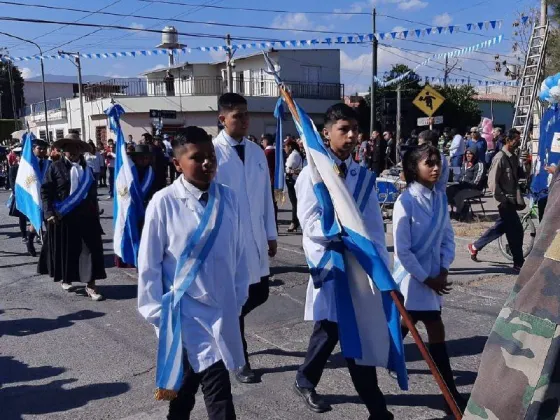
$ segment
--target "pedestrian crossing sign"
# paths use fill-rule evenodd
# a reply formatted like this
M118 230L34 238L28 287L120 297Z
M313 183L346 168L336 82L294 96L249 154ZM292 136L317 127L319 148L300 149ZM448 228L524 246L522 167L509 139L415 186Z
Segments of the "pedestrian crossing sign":
M434 113L438 110L445 100L443 96L433 88L426 84L422 90L413 101L413 104L417 107L429 117L432 117Z

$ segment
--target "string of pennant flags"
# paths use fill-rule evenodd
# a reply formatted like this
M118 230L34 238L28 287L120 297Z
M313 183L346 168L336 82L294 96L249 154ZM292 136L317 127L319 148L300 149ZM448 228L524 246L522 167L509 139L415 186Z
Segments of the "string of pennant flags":
M416 72L416 70L428 64L433 60L445 59L446 57L451 58L459 57L465 55L499 44L503 41L503 35L500 35L486 41L467 47L444 53L435 54L425 60L410 71L388 81L384 81L376 76L375 80L379 86L384 87L397 83L409 77L411 73Z
M519 81L515 80L511 81L491 81L478 79L466 78L448 78L447 81L448 84L465 84L473 86L512 86L514 87L519 85ZM433 84L442 84L445 82L444 78L438 77L428 77L420 78L427 82L431 82Z
M234 44L230 47L232 51L253 49L258 50L269 48L292 48L322 45L345 44L359 44L371 42L375 39L379 41L411 39L438 34L453 34L464 29L469 32L478 30L502 28L502 20L489 20L473 23L429 27L418 29L362 34L354 35L301 40L291 40ZM211 52L228 51L228 45L205 47L186 47L178 49L156 49L129 51L96 53L79 53L80 58L87 59L105 59L128 58L174 54L188 54L194 51ZM15 62L37 60L43 59L48 60L72 58L76 55L58 54L51 55L37 55L16 57L6 56L1 57L1 61L11 61ZM528 17L523 23L527 23Z

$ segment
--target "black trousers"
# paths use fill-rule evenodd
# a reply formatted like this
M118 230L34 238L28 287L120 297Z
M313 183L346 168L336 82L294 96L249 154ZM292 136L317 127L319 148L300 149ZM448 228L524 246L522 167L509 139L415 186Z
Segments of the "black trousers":
M286 176L286 184L288 192L288 196L290 200L292 209L292 215L291 222L295 225L293 226L299 227L299 221L297 215L297 197L295 189L295 180L290 176Z
M200 385L202 385L202 390L209 420L234 420L236 417L231 392L231 385L227 369L222 361L217 362L202 372L195 373L189 363L185 354L184 361L184 376L183 383L176 398L170 402L167 420L188 420L195 404L195 396Z
M542 221L547 204L548 200L548 196L544 197L537 201L538 209L539 222Z
M523 251L523 235L524 237L523 227L516 210L513 205L504 205L500 204L498 207L499 212L499 216L494 225L483 234L474 244L476 250L481 250L487 245L505 234L513 257L514 264L517 266L522 266L524 262Z
M337 344L339 340L338 327L338 323L324 320L315 323L304 362L297 371L296 382L299 387L306 388L315 388L319 382L328 359ZM378 386L376 368L371 366L367 366L357 365L354 359L346 359L350 375L355 388L359 396L366 406L370 414L370 419L392 419L393 417L387 410L385 399Z
M245 327L244 318L252 311L266 302L269 296L269 276L261 277L261 282L250 285L249 288L248 298L244 306L243 306L241 315L239 319L243 348L246 362L249 366L249 361L246 338L245 337Z
M107 168L106 166L102 166L100 169L99 180L98 185L99 187L106 186L107 184Z
M114 167L110 167L108 168L109 172L109 193L110 197L113 197L114 196L114 192L115 174L115 169Z

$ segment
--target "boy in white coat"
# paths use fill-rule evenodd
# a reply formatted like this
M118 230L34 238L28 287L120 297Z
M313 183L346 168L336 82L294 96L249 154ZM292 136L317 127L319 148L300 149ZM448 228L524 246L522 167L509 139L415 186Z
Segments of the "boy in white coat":
M246 263L239 204L232 190L213 181L216 169L216 159L211 137L200 127L188 127L173 140L174 165L181 174L171 185L156 193L148 205L139 252L138 308L143 317L155 326L159 339L156 376L158 389L155 398L171 400L167 419L188 419L195 403L195 395L201 383L209 418L213 420L235 419L228 370L236 370L245 364L238 317L247 297L248 268Z
M246 245L249 270L249 285L248 298L240 317L240 322L246 365L236 373L236 379L242 383L254 383L258 381L255 374L250 367L244 329L244 319L252 310L265 303L269 295L269 257L274 257L277 250L277 233L268 164L263 150L256 144L246 139L249 125L249 118L246 99L235 93L226 93L219 98L219 119L224 128L214 140L218 166L216 181L230 187L236 194L242 216L242 229Z
M369 234L378 253L386 265L390 263L386 247L383 222L375 189L375 177L373 173L355 162L352 158L352 152L358 140L358 129L357 116L354 110L345 104L337 104L329 108L326 113L323 134L329 143L330 152L338 168L339 175L345 179L345 185L356 201L361 212ZM294 389L310 410L320 413L332 409L315 391L329 357L339 341L339 333L335 289L336 280L326 281L317 289L314 284L314 279L310 278L307 291L305 314L305 320L316 321L304 362L298 369ZM314 191L311 168L308 166L303 169L296 183L296 191L298 202L298 215L302 228L304 250L309 261L315 260L318 254L333 244L325 237L321 224L321 206ZM377 384L376 367L356 363L354 359L348 358L347 363L351 378L358 394L370 413L370 419L388 420L394 418L387 409L385 399ZM372 329L380 327L372 321ZM381 329L386 331L387 327L384 323ZM386 339L380 334L380 340Z

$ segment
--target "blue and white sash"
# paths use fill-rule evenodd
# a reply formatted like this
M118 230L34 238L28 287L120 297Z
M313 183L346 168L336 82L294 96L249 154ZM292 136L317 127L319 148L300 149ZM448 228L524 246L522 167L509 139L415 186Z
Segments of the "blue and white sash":
M85 168L78 188L64 200L59 202L55 202L54 207L57 213L64 216L76 208L87 196L94 179L92 170L89 168Z
M9 197L5 204L8 209L10 208L13 202L14 198L13 192L12 192Z
M353 197L356 202L361 214L363 212L369 200L371 193L375 190L376 182L376 176L374 172L370 171L364 167L359 166L359 170L358 179L354 190Z
M213 247L215 240L220 228L223 213L224 201L221 197L223 191L220 185L212 183L209 190L209 198L198 227L188 239L186 245L177 262L173 281L165 280L163 297L160 323L156 373L156 399L173 399L182 384L183 374L183 351L180 307L180 303L184 294L198 274L201 267Z
M435 194L434 205L434 213L430 224L424 233L418 236L417 241L411 245L411 249L418 261L422 261L428 258L433 249L440 243L444 232L443 226L447 212L447 200L445 194L439 192ZM395 256L393 273L393 277L397 284L400 284L406 280L410 279L410 274L401 263L399 259Z
M153 169L151 166L149 166L143 180L141 187L142 194L143 198L145 198L149 192L150 190L155 177Z

